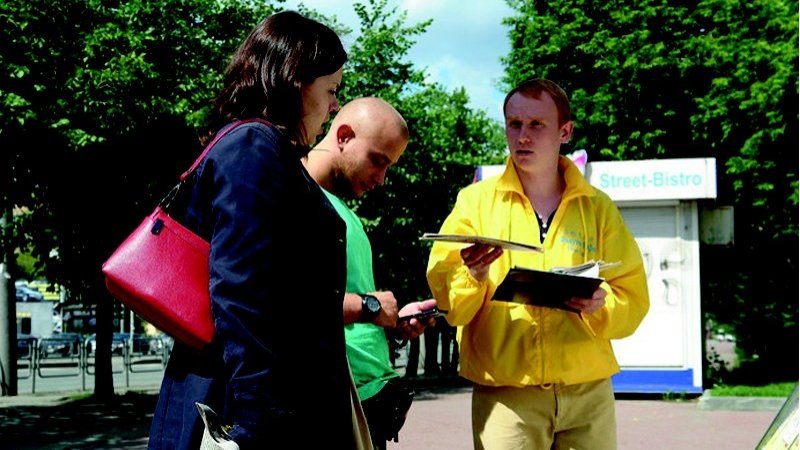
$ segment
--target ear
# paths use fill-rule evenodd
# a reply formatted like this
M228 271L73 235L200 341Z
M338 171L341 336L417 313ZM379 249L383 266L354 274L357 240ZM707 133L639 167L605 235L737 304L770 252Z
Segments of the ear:
M355 137L355 133L351 126L345 124L341 124L336 131L337 141L340 147L347 143L347 142Z
M560 137L561 143L568 143L570 140L573 132L574 124L572 121L568 121L562 125L561 124L560 131Z

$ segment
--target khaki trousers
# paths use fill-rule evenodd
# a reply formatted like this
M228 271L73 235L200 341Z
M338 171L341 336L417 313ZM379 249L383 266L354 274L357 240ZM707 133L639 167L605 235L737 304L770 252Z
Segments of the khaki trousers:
M373 447L367 421L366 420L357 390L351 372L350 373L351 410L352 414L353 432L355 438L356 450L373 450Z
M472 399L472 421L475 450L613 450L617 448L614 396L610 378L597 381L573 385L534 386L521 388L509 387L494 387L474 385Z

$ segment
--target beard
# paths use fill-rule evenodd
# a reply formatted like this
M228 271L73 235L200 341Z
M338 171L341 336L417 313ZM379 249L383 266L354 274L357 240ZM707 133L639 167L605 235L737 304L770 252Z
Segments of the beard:
M341 198L355 199L357 196L353 189L351 184L344 175L340 171L334 175L331 184L332 184L333 192L335 195Z

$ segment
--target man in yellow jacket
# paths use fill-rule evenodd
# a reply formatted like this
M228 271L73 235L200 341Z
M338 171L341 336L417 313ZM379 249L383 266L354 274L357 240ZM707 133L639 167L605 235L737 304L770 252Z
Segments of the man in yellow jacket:
M559 154L561 145L569 142L573 131L568 99L561 87L546 79L528 79L511 90L504 101L505 128L510 155L504 173L468 186L459 193L456 204L442 226L441 233L485 236L540 246L544 253L518 252L481 244L468 246L438 241L432 247L427 270L428 282L440 308L449 311L446 320L458 328L461 375L474 383L472 402L473 437L476 449L616 449L616 428L613 391L609 377L620 371L609 340L627 337L635 331L650 306L641 254L619 211L607 195L589 184L571 160ZM605 280L589 299L573 297L565 303L576 312L512 302L492 301L495 290L513 266L547 271L557 266L572 266L593 260L621 263L601 273Z

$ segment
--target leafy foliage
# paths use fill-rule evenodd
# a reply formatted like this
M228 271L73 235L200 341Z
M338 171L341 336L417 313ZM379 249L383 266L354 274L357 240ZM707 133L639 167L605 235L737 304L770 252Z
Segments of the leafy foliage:
M99 269L105 258L142 217L151 209L199 150L194 129L203 123L207 105L216 92L228 57L257 20L274 9L257 2L202 0L134 2L130 1L68 0L55 2L11 0L0 3L0 63L0 136L3 212L15 205L31 213L14 216L13 226L2 236L5 249L29 249L48 279L68 287L70 301L96 308L98 343L97 394L106 397L111 390L110 357L105 362L102 354L110 345L112 308L119 306L107 295Z
M31 223L21 223L25 230L45 230L50 237L18 235L36 247L41 260L49 261L50 277L77 278L69 270L81 268L58 266L75 249L63 248L57 238L64 227L72 228L80 222L42 224L63 211L54 211L52 207L63 203L66 209L75 209L79 198L85 207L101 206L106 210L122 204L121 219L140 216L164 190L165 184L192 157L197 148L190 130L203 124L205 110L216 91L228 57L256 19L270 12L271 8L232 1L101 2L94 0L75 0L55 2L11 0L0 4L4 47L0 57L4 67L0 72L2 102L12 107L0 110L0 124L6 149L11 149L12 183L6 192L11 204L27 207L32 213ZM69 192L80 181L87 180L86 192ZM81 296L83 288L68 284L72 293ZM131 220L120 220L127 229ZM59 256L49 257L54 248ZM85 269L95 271L97 263ZM134 204L136 211L126 212ZM93 235L102 242L103 235Z
M117 303L105 292L100 265L126 235L155 205L199 152L197 135L205 123L209 103L217 92L229 57L256 21L280 8L276 3L235 0L130 1L68 0L55 2L10 0L0 3L0 101L0 212L16 208L26 214L17 214L1 240L4 248L26 251L25 272L43 273L49 280L67 287L69 301L96 310L98 343L96 393L106 397L112 390L109 359L101 355L110 345L111 325ZM416 239L422 231L437 228L459 187L469 182L473 165L502 149L497 124L467 108L468 98L462 90L450 93L424 82L424 74L404 57L429 22L406 26L406 16L388 8L386 0L374 0L353 5L362 21L362 31L351 49L341 101L372 94L393 102L411 124L411 145L384 191L355 204L369 223L382 285L398 292L398 298L418 298L428 291L424 273L427 251ZM351 32L336 21L301 7L302 11L345 33Z
M458 189L470 183L476 164L496 162L504 146L501 128L481 111L475 112L468 107L469 98L463 89L448 93L441 86L424 83L424 73L404 59L416 36L424 32L430 21L406 27L406 14L387 7L387 0L370 0L354 7L361 21L361 32L350 49L342 101L362 96L378 96L392 103L405 118L410 128L409 144L398 164L390 170L385 187L351 203L365 222L373 249L376 283L380 289L392 290L401 303L430 297L425 274L429 247L417 239L425 231L438 230L455 199Z
M702 0L698 2L643 0L545 2L540 0L510 0L515 16L507 18L513 50L504 60L507 69L505 82L510 85L530 76L550 77L571 94L576 131L575 148L588 148L591 159L610 160L695 157L714 157L718 161L718 203L736 206L736 244L731 248L704 248L702 257L703 305L707 318L735 326L740 346L752 360L752 377L793 377L797 376L798 213L798 4L785 0Z
M532 75L555 79L571 93L577 129L574 147L589 149L592 159L637 159L661 157L716 157L719 169L719 202L735 204L737 215L735 247L703 249L703 297L706 314L720 323L731 323L749 360L742 365L749 374L797 374L797 104L798 38L796 5L784 0L672 2L645 0L543 2L539 0L509 0L517 14L507 19L513 49L506 59L506 86ZM42 271L50 280L66 286L73 301L96 307L100 338L110 331L113 304L102 284L99 265L126 234L154 205L198 152L197 137L229 56L252 26L282 3L239 0L128 1L62 0L57 2L6 0L0 7L0 209L25 208L2 237L4 248L29 250L26 271ZM349 51L342 101L365 95L381 96L396 105L411 127L410 146L382 189L352 203L365 221L373 244L378 287L392 289L403 302L429 295L423 272L429 249L416 239L423 231L436 231L451 207L458 189L471 181L475 164L500 162L504 145L500 125L468 107L467 92L429 84L405 55L430 22L406 26L406 15L388 7L388 0L368 0L353 6L361 20L361 31ZM333 19L325 19L343 34L350 32ZM763 264L764 254L773 254L770 264ZM97 383L103 383L103 371L98 367Z

